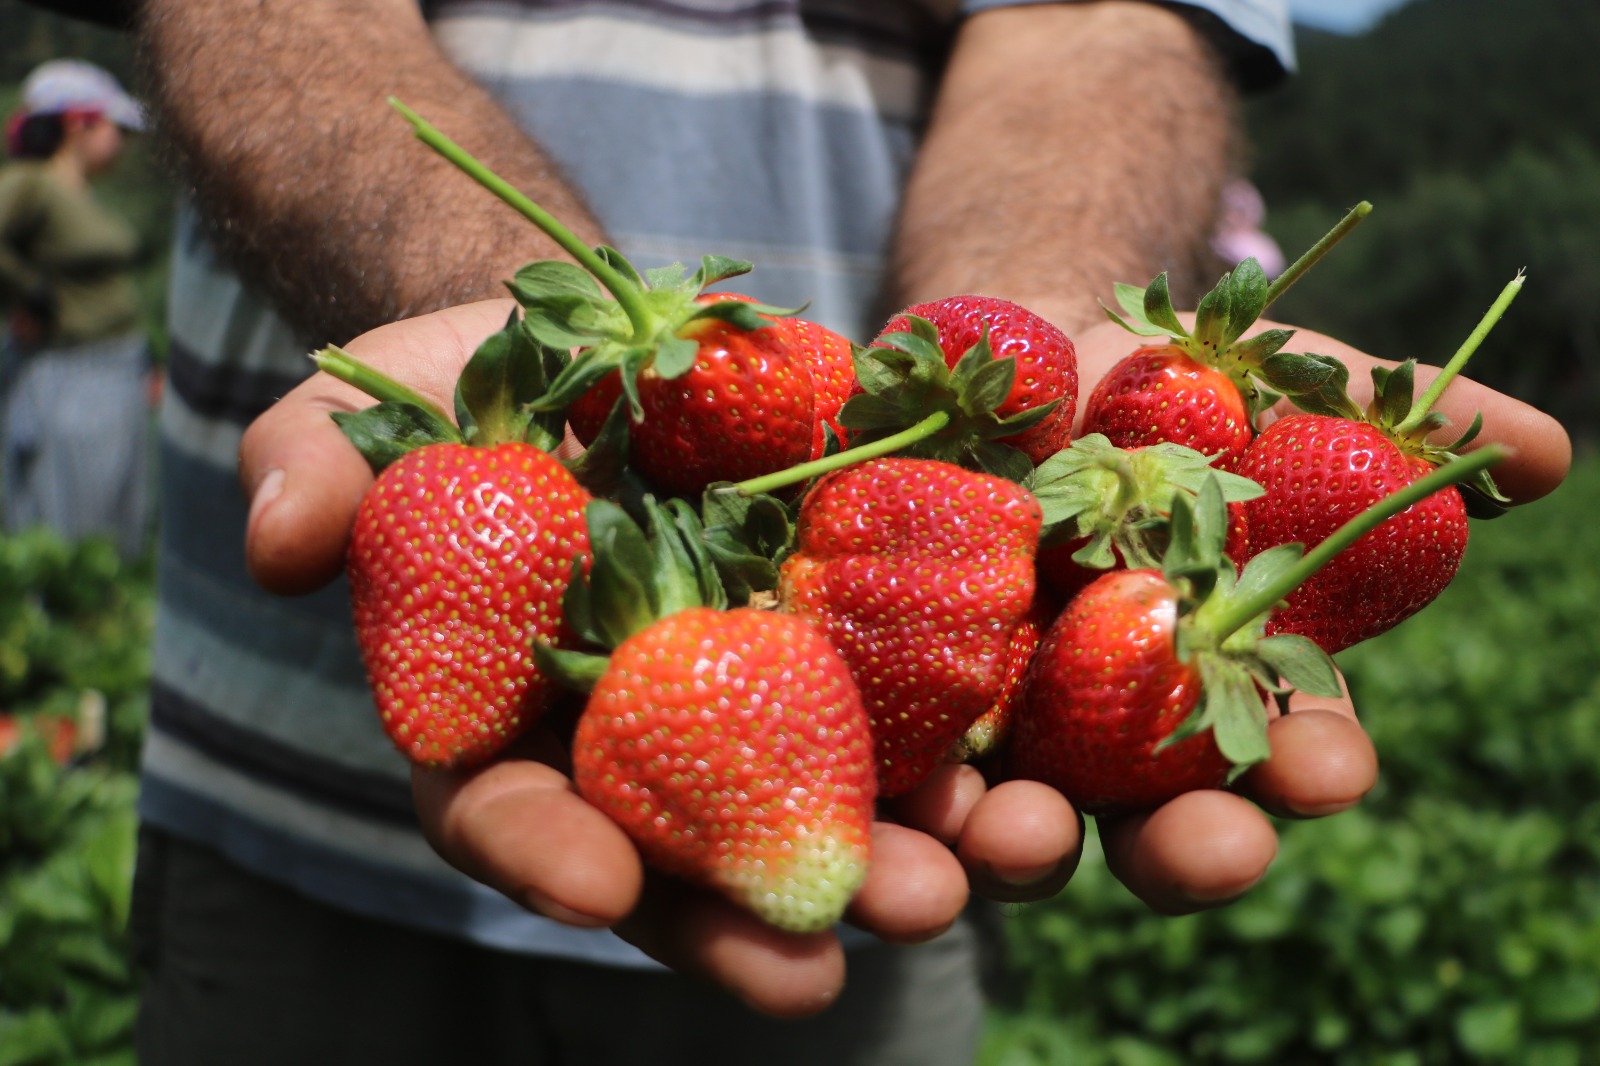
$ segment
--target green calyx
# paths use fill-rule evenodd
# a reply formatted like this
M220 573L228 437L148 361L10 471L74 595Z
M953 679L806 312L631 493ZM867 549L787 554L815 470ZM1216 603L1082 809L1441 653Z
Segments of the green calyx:
M863 391L850 398L840 411L839 422L852 431L852 444L867 444L893 437L938 411L948 416L940 427L900 447L900 454L943 461L1022 483L1033 471L1032 461L1023 452L999 441L1038 425L1060 402L1055 400L1002 418L995 412L1010 394L1016 378L1015 357L995 358L986 333L950 367L932 322L914 315L906 316L911 329L881 333L873 347L854 349L855 373Z
M1292 396L1319 387L1328 377L1324 363L1281 350L1294 333L1287 329L1270 329L1245 339L1243 335L1263 312L1371 211L1371 205L1364 200L1270 284L1258 260L1250 257L1222 276L1214 288L1199 301L1192 330L1184 325L1174 310L1165 271L1144 288L1118 283L1113 289L1122 314L1105 309L1111 319L1141 337L1162 338L1197 362L1224 373L1240 392L1252 420L1284 394Z
M550 452L560 443L565 426L561 415L535 411L534 404L570 361L565 351L538 343L514 312L504 327L481 342L456 382L453 417L427 398L338 347L332 345L310 355L319 369L379 400L375 406L352 412L334 412L332 417L377 473L410 450L431 444L459 443L486 447L509 442L524 442Z
M1449 423L1433 406L1466 364L1521 289L1525 276L1520 272L1503 289L1484 316L1420 397L1415 391L1415 359L1409 360L1393 368L1375 366L1372 371L1374 398L1364 409L1348 395L1349 371L1334 357L1307 354L1328 368L1328 376L1317 388L1291 397L1296 405L1309 413L1364 422L1379 430L1406 453L1420 457L1435 467L1457 460L1466 446L1481 433L1482 415L1477 413L1465 432L1447 444L1431 443L1428 436ZM1460 486L1472 518L1493 518L1505 513L1510 500L1501 493L1487 469Z
M1042 508L1044 528L1040 543L1060 543L1088 539L1071 557L1081 566L1106 570L1115 565L1118 554L1128 569L1158 568L1168 547L1169 520L1177 495L1193 498L1208 484L1216 484L1226 504L1259 497L1264 490L1248 478L1215 469L1208 457L1193 449L1169 442L1130 450L1114 446L1104 434L1092 434L1079 438L1040 465L1026 484Z
M604 672L610 650L654 622L691 607L727 608L729 600L706 542L702 523L688 502L674 498L662 502L650 497L643 499L647 528L642 528L621 506L603 499L592 500L586 510L591 560L587 576L578 562L563 602L564 620L578 640L596 651L559 649L542 642L533 648L539 668L575 690L588 691Z
M1192 501L1181 495L1174 498L1169 547L1161 566L1163 577L1179 591L1178 656L1199 670L1204 691L1193 713L1163 743L1163 747L1210 728L1222 754L1234 764L1236 774L1269 756L1262 691L1281 694L1296 690L1337 699L1342 694L1333 660L1309 638L1288 634L1264 636L1270 614L1289 594L1341 552L1384 521L1434 493L1465 482L1505 457L1507 449L1490 444L1436 469L1364 510L1308 552L1298 543L1277 546L1257 554L1239 571L1221 555L1229 521L1220 483L1207 483Z
M540 260L523 266L507 287L523 308L528 330L539 342L556 348L582 350L534 406L541 411L560 411L609 373L618 371L633 419L644 417L636 380L646 369L667 380L683 375L692 367L699 346L689 334L695 322L714 318L751 332L771 325L766 316L791 315L798 311L739 300L697 301L709 286L752 270L746 261L710 255L690 274L681 263L640 273L614 247L589 247L557 219L497 175L404 104L391 98L390 104L409 122L418 138L532 222L576 261Z

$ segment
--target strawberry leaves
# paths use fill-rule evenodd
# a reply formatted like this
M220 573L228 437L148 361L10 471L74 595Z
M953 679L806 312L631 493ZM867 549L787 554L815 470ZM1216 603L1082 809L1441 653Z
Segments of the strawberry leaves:
M986 334L949 366L935 326L926 319L908 314L910 330L883 333L872 347L855 349L856 376L863 390L842 407L838 421L851 431L852 447L885 439L939 411L949 416L942 428L900 449L903 455L944 461L1021 483L1031 475L1034 466L1025 453L999 441L1039 424L1060 402L1055 400L1002 417L996 411L1011 393L1017 375L1015 358L995 358Z

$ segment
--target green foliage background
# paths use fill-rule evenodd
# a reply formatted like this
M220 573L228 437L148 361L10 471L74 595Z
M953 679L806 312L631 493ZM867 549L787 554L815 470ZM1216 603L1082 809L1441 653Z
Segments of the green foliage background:
M1576 437L1593 443L1600 392L1600 166L1600 73L1592 54L1600 35L1600 5L1569 0L1414 0L1358 39L1307 33L1300 42L1301 76L1251 104L1248 115L1256 153L1252 174L1268 202L1267 226L1291 257L1307 247L1357 201L1370 200L1375 210L1344 243L1274 307L1274 316L1331 334L1376 354L1439 363L1446 360L1501 288L1519 269L1527 268L1528 283L1496 332L1512 342L1475 358L1468 374L1556 414Z

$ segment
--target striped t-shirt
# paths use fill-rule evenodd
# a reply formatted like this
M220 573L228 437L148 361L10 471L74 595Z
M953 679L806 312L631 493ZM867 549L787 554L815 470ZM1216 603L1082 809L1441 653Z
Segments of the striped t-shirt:
M962 15L1005 0L531 0L525 3L439 2L426 5L437 39L456 62L490 89L575 181L614 243L641 267L695 261L708 251L758 263L740 288L777 305L810 304L807 315L851 337L865 336L896 206L950 36ZM575 929L536 917L452 870L424 843L412 809L406 764L380 730L352 633L345 583L299 598L271 598L252 584L243 561L246 504L236 484L236 453L244 426L309 372L308 344L219 264L191 217L182 214L171 279L169 388L162 418L159 598L151 717L140 806L147 821L222 852L243 866L338 907L507 949L623 965L652 964L609 932ZM1210 0L1192 4L1244 79L1268 77L1290 64L1287 17L1282 2Z

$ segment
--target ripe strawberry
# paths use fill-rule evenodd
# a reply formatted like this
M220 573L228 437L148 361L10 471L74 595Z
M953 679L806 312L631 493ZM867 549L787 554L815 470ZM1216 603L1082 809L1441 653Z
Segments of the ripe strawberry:
M1414 395L1414 361L1373 370L1374 400L1363 410L1347 392L1348 370L1336 360L1318 356L1332 371L1324 387L1295 399L1306 413L1287 416L1268 428L1246 454L1239 470L1262 485L1266 494L1247 504L1253 552L1291 541L1315 548L1345 519L1441 465L1459 460L1459 451L1479 433L1479 417L1460 438L1447 445L1429 444L1427 437L1447 422L1432 407L1522 287L1520 273L1501 293L1472 334L1420 398ZM1421 502L1364 536L1295 591L1272 621L1274 631L1307 635L1331 654L1390 629L1435 599L1457 572L1468 538L1468 515L1491 517L1503 512L1505 500L1486 471L1455 489Z
M871 735L862 702L846 665L814 626L795 616L746 608L723 610L702 607L679 610L626 639L615 649L578 723L573 749L574 777L579 793L623 827L652 867L714 888L780 929L805 933L826 928L838 919L867 874L875 790Z
M1227 375L1189 355L1179 344L1142 346L1119 362L1099 381L1086 407L1084 432L1102 434L1119 446L1131 448L1169 442L1183 445L1206 455L1219 457L1219 469L1230 469L1253 438L1252 417L1243 394Z
M1152 569L1112 571L1091 582L1068 606L1035 653L1033 670L1025 686L1010 752L1010 774L1047 782L1087 814L1154 807L1183 792L1225 785L1234 764L1222 754L1211 731L1194 731L1182 740L1168 741L1193 715L1204 688L1198 665L1178 657L1176 639L1180 590Z
M698 349L692 366L680 375L667 379L648 367L638 373L637 388L642 415L630 426L629 461L658 488L672 495L693 496L715 481L745 479L808 460L823 432L816 414L812 376L805 363L788 348L782 331L775 327L747 330L719 320L701 319L682 327L677 336L694 341ZM576 436L585 445L593 443L623 390L618 373L612 373L577 399L568 413Z
M889 458L864 461L820 478L801 501L795 550L782 564L778 588L781 606L818 624L850 666L873 722L881 795L892 796L908 790L944 761L956 739L1001 693L1011 635L1031 607L1035 587L1034 556L1041 521L1038 503L1017 484L932 460Z
M1340 692L1336 671L1329 656L1304 636L1265 633L1274 606L1339 551L1385 519L1499 459L1499 450L1489 449L1431 474L1369 508L1303 557L1298 545L1284 545L1256 555L1239 574L1221 554L1228 515L1217 485L1203 488L1193 508L1185 496L1174 499L1171 542L1160 570L1113 571L1096 579L1071 602L1040 644L1025 683L1006 765L1010 775L1049 783L1087 814L1105 814L1151 808L1190 790L1223 787L1241 770L1268 757L1266 693L1294 688L1335 698Z
M953 370L969 351L986 339L994 359L1015 359L1015 371L1011 386L991 409L1000 420L1049 404L1053 405L1041 420L997 440L1023 451L1033 463L1040 463L1068 443L1075 413L1078 383L1076 352L1071 340L1058 327L1020 305L994 296L960 295L910 306L890 319L874 346L883 348L888 334L912 332L914 317L931 323L947 367Z
M333 416L379 474L359 505L347 557L356 635L384 728L408 759L426 766L466 767L493 757L543 713L552 697L551 684L532 660L532 642L564 640L562 604L575 564L585 562L589 546L582 512L591 495L547 450L560 441L561 419L531 413L528 402L539 395L561 355L538 347L514 317L480 346L457 382L456 409L460 424L407 388L333 347L313 356L323 370L381 399L377 406Z
M1317 388L1326 380L1326 370L1317 360L1281 351L1293 331L1273 328L1245 340L1242 336L1264 310L1371 210L1363 201L1270 285L1258 261L1251 257L1226 274L1198 304L1193 330L1184 326L1173 309L1165 272L1144 289L1117 284L1116 297L1126 316L1107 310L1111 318L1136 335L1162 339L1140 347L1117 363L1101 380L1085 406L1083 433L1104 433L1115 446L1132 448L1166 441L1184 445L1213 458L1219 470L1231 470L1255 434L1257 416L1277 399L1275 392L1294 394Z
M347 557L357 638L384 727L398 748L418 764L455 767L480 763L500 751L543 711L550 699L549 682L533 665L532 641L562 639L562 602L574 565L589 549L582 513L589 495L550 454L528 444L511 442L487 448L444 443L412 451L387 467L360 503Z
M693 319L677 333L699 345L692 367L679 376L665 379L648 366L639 372L636 386L643 416L632 424L629 454L634 465L660 490L691 497L716 480L743 480L822 456L829 430L839 436L838 412L854 383L851 345L843 336L806 320L762 315L763 328L746 329L718 319ZM620 373L609 374L574 401L568 414L576 437L586 445L595 441L623 390ZM703 306L718 301L755 302L748 297L733 294L701 295L695 301Z

